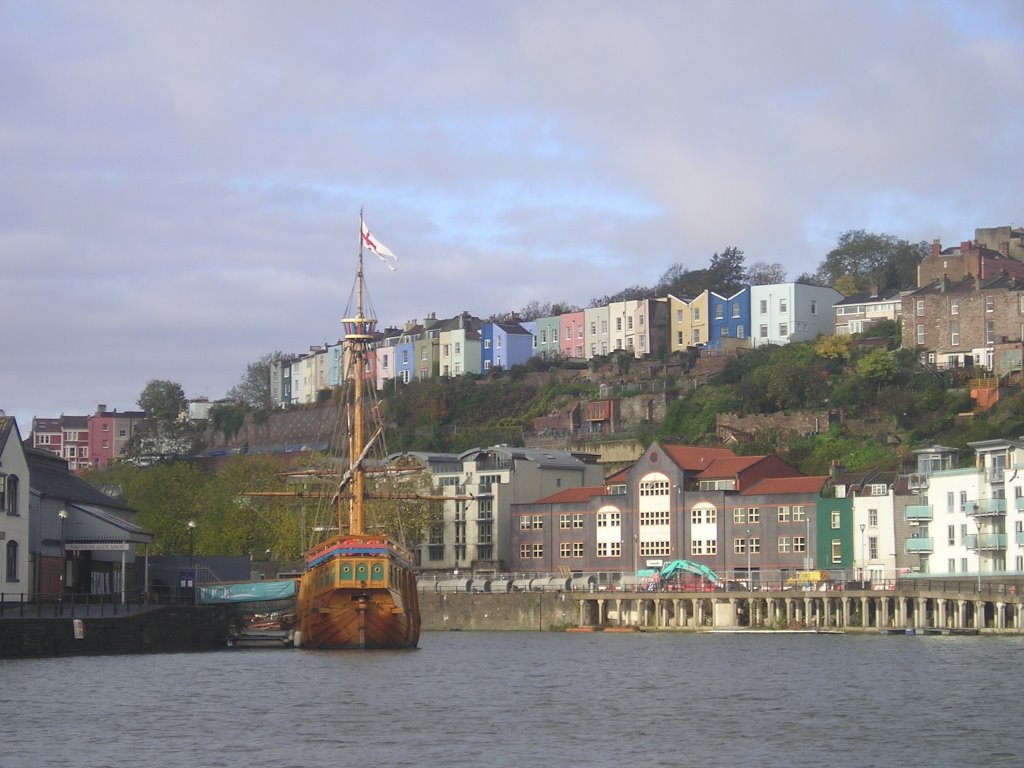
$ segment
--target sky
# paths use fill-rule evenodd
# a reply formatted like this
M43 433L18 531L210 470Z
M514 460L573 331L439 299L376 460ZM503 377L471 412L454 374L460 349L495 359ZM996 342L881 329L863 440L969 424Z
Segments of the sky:
M397 272L366 261L371 306L382 326L467 311L484 318L539 302L582 306L631 285L653 286L673 264L699 270L728 246L743 250L747 264L781 262L790 280L816 269L842 233L858 229L947 246L973 238L975 228L1023 224L1024 2L764 0L535 0L393 0L389 2L226 0L0 0L0 410L16 417L25 437L34 417L92 414L98 405L136 411L138 396L152 379L179 382L187 397L218 399L245 377L247 365L272 352L298 353L338 338L358 255L360 210L373 234L400 258Z

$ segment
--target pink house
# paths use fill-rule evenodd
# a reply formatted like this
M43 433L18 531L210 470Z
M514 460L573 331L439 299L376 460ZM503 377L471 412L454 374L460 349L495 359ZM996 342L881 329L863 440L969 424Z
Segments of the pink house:
M559 347L561 356L566 359L586 359L584 338L585 330L585 312L581 310L575 312L567 313L560 315L560 342Z

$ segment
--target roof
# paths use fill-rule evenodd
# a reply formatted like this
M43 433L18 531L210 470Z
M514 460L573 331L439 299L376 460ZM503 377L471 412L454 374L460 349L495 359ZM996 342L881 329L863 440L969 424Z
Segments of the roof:
M110 496L97 489L84 480L70 472L66 461L47 451L26 447L25 455L29 468L31 490L41 496L59 499L78 504L90 504L109 508L132 509L121 501Z
M70 506L102 522L107 525L120 530L125 534L125 539L132 542L145 543L152 542L154 537L153 533L143 528L113 514L95 505L75 503ZM72 542L76 540L73 536L68 536L67 540Z
M574 503L586 502L595 496L602 496L607 495L607 490L605 486L590 486L565 489L546 497L532 503L537 504Z
M744 470L764 460L766 456L760 455L759 456L727 457L714 459L706 469L699 473L699 479L723 478L734 477Z
M0 415L0 450L6 442L10 433L14 430L14 425L15 423L13 418L2 415Z
M736 456L731 449L698 446L664 445L661 450L680 468L686 471L699 472L707 468L713 460L720 458L732 458Z
M787 477L767 478L742 491L739 495L771 495L820 493L829 476L797 476L795 477Z
M901 291L898 289L889 289L880 291L876 293L863 292L854 294L835 302L834 306L847 305L852 305L888 301L901 298Z

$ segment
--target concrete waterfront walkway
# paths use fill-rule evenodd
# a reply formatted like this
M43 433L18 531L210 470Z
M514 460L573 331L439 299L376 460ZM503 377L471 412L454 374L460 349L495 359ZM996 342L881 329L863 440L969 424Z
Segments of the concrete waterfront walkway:
M939 589L916 589L866 590L715 592L596 592L573 594L579 602L578 626L627 626L656 629L810 628L824 630L888 631L893 630L931 630L935 633L962 632L1024 632L1024 602L1020 595L983 592L951 592Z

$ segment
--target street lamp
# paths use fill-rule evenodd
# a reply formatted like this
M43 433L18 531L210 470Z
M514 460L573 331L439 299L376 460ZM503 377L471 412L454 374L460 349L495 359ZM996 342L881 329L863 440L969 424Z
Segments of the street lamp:
M751 569L751 556L752 542L749 528L746 528L746 534L747 540L746 544L747 554L747 574L748 588L753 591Z
M65 525L68 518L68 512L62 509L58 513L61 528L60 545L60 564L59 583L60 587L58 600L63 603L65 588L66 555L65 552L66 543L65 530Z
M864 570L866 562L865 547L865 533L866 525L862 522L859 526L861 537L861 545L862 554L860 566L860 575L861 587L863 590L864 574Z
M196 582L196 577L194 565L194 536L196 524L193 520L189 520L187 525L189 536L189 569L190 585L194 593Z
M811 548L810 527L810 514L805 512L806 535L805 542L805 548L806 552L805 563L805 570L809 571L813 569L813 557Z
M980 517L975 513L974 521L977 531L976 543L978 558L977 590L980 595L982 589L982 552L981 531L982 523Z

